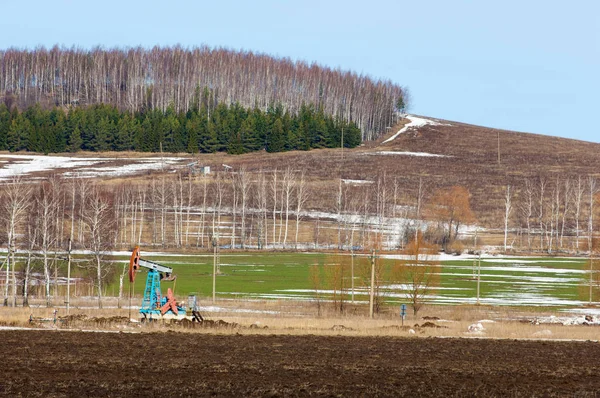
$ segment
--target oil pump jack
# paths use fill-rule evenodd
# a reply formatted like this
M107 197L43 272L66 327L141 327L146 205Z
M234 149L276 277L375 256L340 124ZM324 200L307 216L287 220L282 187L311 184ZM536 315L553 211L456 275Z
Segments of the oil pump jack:
M192 316L187 316L186 309L178 304L175 299L171 288L168 288L166 297L161 295L161 281L174 281L177 277L172 273L173 269L158 263L140 258L140 248L136 246L131 255L129 267L129 277L130 283L134 282L137 271L143 268L148 270L142 303L139 311L143 320L170 319L187 319L200 322L203 320L197 309L196 302L196 296L188 296L188 310Z

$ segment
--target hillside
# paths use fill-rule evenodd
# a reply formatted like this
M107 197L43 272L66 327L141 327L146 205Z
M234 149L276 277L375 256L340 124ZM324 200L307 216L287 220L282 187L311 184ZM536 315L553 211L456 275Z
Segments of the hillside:
M526 178L538 180L540 176L549 180L583 177L600 176L600 144L542 135L508 131L439 120L437 124L428 124L409 129L391 141L383 143L392 133L376 142L343 152L338 149L268 155L264 153L223 159L237 166L244 165L253 169L281 167L290 164L318 180L329 180L341 177L350 180L374 180L385 173L388 180L397 179L403 202L410 204L415 199L419 176L429 185L429 193L440 187L456 185L466 186L472 195L471 204L479 221L484 225L499 227L498 220L503 214L504 187L508 184L520 190ZM405 119L391 131L399 131L409 120ZM500 163L498 163L498 132L500 139ZM430 154L444 156L426 156Z
M504 131L459 123L409 116L396 126L389 134L378 141L352 149L326 149L269 153L262 151L243 155L209 154L161 157L154 154L155 165L146 167L132 163L150 163L134 153L107 155L116 158L100 162L97 157L71 166L59 165L56 171L38 169L27 176L38 177L59 171L103 180L103 187L149 187L152 181L160 181L162 173L181 172L185 178L191 161L211 168L206 191L202 188L205 178L194 176L195 192L189 203L193 206L201 206L205 191L208 205L214 204L216 176L220 174L226 185L222 205L230 212L236 199L240 203L240 187L233 191L231 183L240 184L239 173L243 170L249 177L247 207L256 209L264 206L264 212L273 206L272 183L277 170L277 213L279 229L283 220L284 170L289 169L296 184L303 171L309 192L302 207L304 223L299 235L309 242L315 233L310 225L320 219L328 220L329 238L334 241L339 238L339 223L349 224L344 214L384 215L391 228L403 228L393 218L410 218L415 205L420 178L425 186L423 204L426 209L437 189L457 185L465 187L471 194L470 202L479 226L500 231L503 227L505 189L510 183L513 194L509 225L513 234L523 237L528 218L532 234L544 236L545 241L552 237L573 236L577 224L582 235L588 229L589 207L589 177L599 177L600 163L600 144L533 134ZM291 184L290 219L294 218L296 185ZM14 162L19 160L14 155L4 154L5 168L16 167ZM527 199L531 200L531 214L527 217L524 212ZM268 197L261 199L259 192L261 180ZM579 213L574 212L579 191ZM498 136L500 140L500 163L498 163ZM525 192L526 180L529 184L530 196ZM128 172L114 172L117 166ZM176 184L176 179L169 179L169 184ZM113 172L101 172L104 167ZM540 196L540 181L544 187Z

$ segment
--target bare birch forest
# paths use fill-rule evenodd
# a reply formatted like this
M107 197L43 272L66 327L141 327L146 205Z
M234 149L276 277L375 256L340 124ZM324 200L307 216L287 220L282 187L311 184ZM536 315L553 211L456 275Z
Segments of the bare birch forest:
M213 109L220 103L229 104L237 103L246 108L257 108L265 111L271 107L281 105L292 114L297 114L303 105L314 105L335 118L356 123L362 131L364 141L376 139L395 123L397 104L407 105L408 99L405 88L386 80L380 80L350 72L283 58L278 58L248 51L235 51L222 48L197 47L193 48L174 47L90 49L55 47L49 50L41 47L32 50L10 49L0 51L0 93L23 109L37 103L49 106L82 105L105 103L133 112L143 109L154 109L165 112L170 105L178 112L184 112L195 106ZM205 90L209 90L210 96L201 95Z
M56 292L56 278L65 278L59 271L71 249L88 253L75 262L85 271L100 300L104 280L113 280L118 269L105 257L113 250L129 250L137 244L147 249L163 249L212 251L216 247L226 250L250 250L255 249L369 251L375 241L380 250L404 250L420 230L425 241L451 252L478 249L477 234L458 228L466 223L477 224L469 209L468 191L463 187L437 188L421 178L410 188L400 186L399 179L380 174L372 184L353 185L350 181L340 180L338 185L330 184L327 189L319 188L300 171L289 168L265 171L242 168L236 171L218 172L205 176L183 174L153 176L142 182L122 181L108 184L86 179L62 179L51 176L36 184L15 177L0 187L3 229L2 244L7 246L7 255L2 265L3 273L4 304L15 304L17 296L23 296L26 304L30 285L38 286L37 295L45 295L48 302ZM545 253L567 252L580 253L596 249L598 185L594 177L537 177L524 179L505 191L502 213L497 229L504 227L504 250Z

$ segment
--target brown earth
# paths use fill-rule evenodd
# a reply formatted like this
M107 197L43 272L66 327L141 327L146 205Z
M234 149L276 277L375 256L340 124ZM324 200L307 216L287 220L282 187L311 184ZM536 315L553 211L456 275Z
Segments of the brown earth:
M231 335L190 334L173 332L132 334L120 333L91 333L68 331L0 331L0 358L4 359L0 372L0 396L62 397L107 396L149 397L156 396L327 396L488 397L492 396L531 397L575 396L592 398L600 389L600 344L591 342L560 342L507 340L321 336Z

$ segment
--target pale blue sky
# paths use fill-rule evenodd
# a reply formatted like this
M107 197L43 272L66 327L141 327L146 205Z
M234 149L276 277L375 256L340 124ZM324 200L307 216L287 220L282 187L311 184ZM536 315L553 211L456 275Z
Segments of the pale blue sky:
M412 113L481 125L600 142L597 117L600 104L600 0L569 1L539 0L470 1L464 0L397 1L315 0L293 1L260 0L248 1L77 1L73 0L13 1L0 0L0 48L62 45L89 48L96 45L107 47L170 45L197 46L202 44L255 51L351 70L378 78L389 79L410 89L413 101Z

